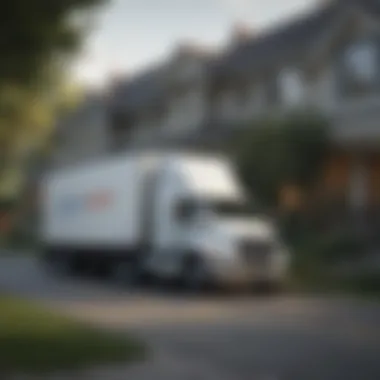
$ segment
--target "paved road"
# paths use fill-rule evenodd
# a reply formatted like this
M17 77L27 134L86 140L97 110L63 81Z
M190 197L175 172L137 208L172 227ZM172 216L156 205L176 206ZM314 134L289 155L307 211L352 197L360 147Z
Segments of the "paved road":
M109 285L88 280L58 279L44 273L33 259L2 258L0 262L0 289L40 300L55 308L85 320L118 329L132 331L146 339L156 351L156 361L152 364L130 369L127 379L157 379L174 380L178 379L259 380L380 380L380 305L368 302L359 302L346 299L293 297L263 298L246 295L189 298L180 295L150 290L131 292L114 288Z

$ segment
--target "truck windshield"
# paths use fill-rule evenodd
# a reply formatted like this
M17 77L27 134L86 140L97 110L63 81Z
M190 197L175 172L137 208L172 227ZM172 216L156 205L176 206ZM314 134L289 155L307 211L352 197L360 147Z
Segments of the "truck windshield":
M209 200L208 205L212 211L218 215L223 216L232 216L230 217L247 216L252 215L257 213L259 211L250 203L245 201L225 200Z

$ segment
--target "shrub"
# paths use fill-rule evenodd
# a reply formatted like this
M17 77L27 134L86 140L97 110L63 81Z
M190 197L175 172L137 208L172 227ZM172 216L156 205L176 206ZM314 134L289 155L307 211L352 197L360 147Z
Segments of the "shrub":
M293 244L293 275L298 287L305 289L331 290L336 289L341 289L345 287L344 283L334 275L332 269L337 265L352 260L361 256L367 249L366 243L356 234L349 230L324 233L308 232L299 237Z
M347 231L342 231L330 233L320 237L320 253L323 260L326 264L331 264L345 260L353 259L362 254L365 249L366 251L366 245L362 238L361 238L355 233L349 230L345 230Z
M249 190L261 201L271 206L277 206L279 194L285 184L291 184L303 191L314 184L324 163L329 142L327 123L324 119L314 114L305 112L281 118L272 118L263 120L245 131L237 143L233 153L235 157L241 176Z

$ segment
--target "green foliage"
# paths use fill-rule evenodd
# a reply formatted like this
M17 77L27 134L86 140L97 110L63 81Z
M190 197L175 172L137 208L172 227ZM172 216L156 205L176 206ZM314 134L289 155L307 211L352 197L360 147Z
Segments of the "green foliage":
M44 147L50 137L55 116L70 106L74 98L64 87L55 89L55 98L50 98L42 92L27 91L20 88L10 88L2 94L0 92L0 198L4 198L17 196L24 183L23 173L27 170L27 166L31 163L31 156L35 154Z
M63 91L65 80L65 70L68 62L78 50L88 29L88 22L91 18L90 9L106 2L106 0L14 0L5 2L0 13L0 32L3 37L0 46L1 59L0 64L0 194L8 193L10 188L19 186L21 182L16 180L16 172L22 169L30 154L40 148L49 136L56 114L69 105L64 99L67 94L67 88Z
M341 279L340 284L341 282L341 288L348 293L352 294L356 294L362 296L374 296L378 300L380 293L380 274L376 273L368 274L364 273L359 275L353 276L347 278Z
M303 228L298 231L297 238L292 241L293 265L293 280L297 289L307 290L330 291L359 290L359 282L353 276L343 277L334 272L334 268L339 268L342 264L355 262L368 252L368 243L351 229L345 229L323 232L311 229ZM358 276L364 278L366 274ZM348 288L352 285L352 289Z
M81 18L85 20L84 11L93 6L102 3L102 0L19 0L13 0L4 2L0 16L0 34L7 37L2 39L0 47L1 51L0 70L0 85L4 84L19 85L23 87L28 84L35 83L45 76L53 60L60 59L73 52L78 48L83 31L80 23L74 23L74 18Z
M338 232L327 233L321 238L319 238L319 246L320 254L324 262L328 264L332 264L344 260L350 259L354 259L361 255L367 251L365 241L352 231L336 231Z
M287 117L266 119L254 124L239 140L235 150L238 166L248 187L259 199L270 205L276 204L278 197L278 192L284 184L290 184L306 188L312 185L316 178L323 162L328 144L327 122L319 116L312 113L298 113Z
M354 259L366 252L367 248L365 240L356 234L351 230L344 230L340 231L331 231L322 233L313 231L305 234L300 234L303 238L295 245L299 248L295 251L300 255L307 257L315 256L322 265L331 265L346 260Z
M353 227L348 224L325 223L330 213L335 214L332 205L306 204L307 207L292 210L278 209L279 192L287 185L296 187L305 195L310 194L317 184L329 150L328 122L318 115L311 113L299 113L281 118L269 118L253 125L240 136L233 152L245 183L254 197L275 211L282 236L292 249L293 273L291 284L296 290L325 292L334 291L374 291L379 289L379 276L364 274L358 277L340 278L339 268L358 262L362 255L370 250L364 237L358 235Z
M6 378L8 373L27 374L34 372L38 373L79 368L105 363L120 362L126 362L143 358L146 354L145 349L140 343L131 338L101 331L84 325L75 321L40 308L27 302L8 298L0 297L0 374Z

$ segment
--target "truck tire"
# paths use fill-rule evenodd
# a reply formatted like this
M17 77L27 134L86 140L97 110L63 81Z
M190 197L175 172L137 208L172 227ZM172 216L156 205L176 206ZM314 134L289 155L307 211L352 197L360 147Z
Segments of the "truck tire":
M181 282L184 288L187 292L194 293L198 293L203 291L207 289L210 284L209 272L205 263L202 259L197 256L188 256L184 261L182 266L181 277Z
M141 271L141 267L138 262L134 261L126 261L124 262L118 262L113 265L111 271L111 275L113 283L119 286L131 288L134 288L139 285L142 275Z
M49 249L44 252L42 256L42 263L45 270L52 274L60 276L69 276L75 273L75 267L73 258L71 254L54 249L55 250Z

